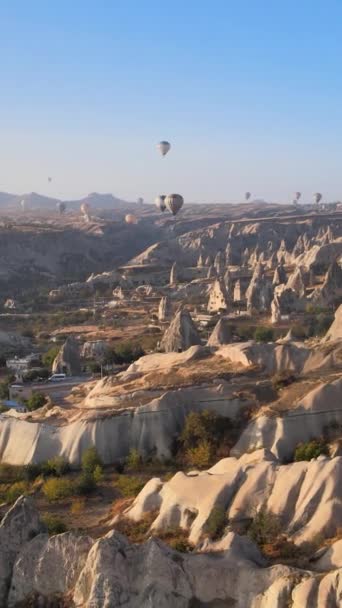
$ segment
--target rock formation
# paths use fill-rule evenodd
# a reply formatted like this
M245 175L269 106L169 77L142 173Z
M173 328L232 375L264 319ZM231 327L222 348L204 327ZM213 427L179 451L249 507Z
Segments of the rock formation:
M324 339L326 341L332 341L342 339L342 304L340 304L340 305L336 312L335 313L335 318Z
M169 327L166 331L161 342L161 349L166 352L181 352L186 350L192 346L201 344L201 339L191 317L190 313L186 310L183 309L178 311L172 321Z
M324 307L328 307L342 301L342 269L339 264L335 261L330 266L326 274L323 284L315 289L311 295L310 300L316 304Z
M273 294L272 284L267 280L263 273L263 267L260 263L256 265L251 281L246 292L247 306L247 310L249 314L252 314L263 311L268 311L272 302Z
M174 262L171 268L170 275L170 279L169 283L172 287L177 285L178 279L178 267L176 262Z
M281 284L286 284L287 280L287 277L286 272L283 265L279 264L276 268L274 273L273 280L273 286L277 286Z
M79 346L76 340L72 337L68 337L63 345L60 350L53 362L52 369L53 373L64 373L71 376L76 376L80 374L81 368Z
M271 322L272 324L276 324L280 322L281 318L281 310L280 306L279 297L275 294L273 299L271 303Z
M304 298L306 293L304 274L302 269L299 265L289 277L285 287L294 291L298 298Z
M170 318L171 312L171 304L169 299L168 296L163 296L160 301L158 311L158 320L162 322L166 321Z
M211 334L207 343L211 347L215 347L231 343L232 337L232 333L231 328L227 322L222 317L217 323L212 333Z
M214 266L212 265L210 265L208 269L207 276L208 279L211 279L215 277L216 276L216 272Z
M226 266L229 266L233 264L233 257L232 246L230 242L229 241L226 247L225 254L225 255Z
M7 595L11 580L13 566L19 553L25 544L32 538L40 533L45 531L45 527L40 520L38 512L34 507L31 499L22 497L21 496L7 513L1 522L0 527L0 606L5 607L7 602Z
M207 309L210 313L218 312L221 310L225 311L229 309L229 304L228 297L224 283L222 279L216 279L210 291Z
M83 344L80 355L84 359L93 359L100 360L105 354L108 348L107 342L103 340L95 340L93 341L87 341Z
M234 302L239 302L243 300L244 298L244 293L243 295L242 287L240 279L238 279L235 283L233 295Z
M197 266L198 268L202 268L204 266L204 262L202 254L200 254L200 255L197 262Z
M218 251L218 252L216 255L214 262L214 267L218 276L222 276L222 275L224 272L225 265L223 255L221 251Z

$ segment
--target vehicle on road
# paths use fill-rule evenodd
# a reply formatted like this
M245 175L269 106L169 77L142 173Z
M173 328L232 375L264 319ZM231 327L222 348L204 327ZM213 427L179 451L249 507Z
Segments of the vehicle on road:
M57 382L62 381L66 379L66 374L64 373L56 373L49 377L48 380L50 382Z

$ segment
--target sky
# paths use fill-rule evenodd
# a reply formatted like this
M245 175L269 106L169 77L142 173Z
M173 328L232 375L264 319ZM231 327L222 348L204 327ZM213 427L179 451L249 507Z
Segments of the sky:
M141 196L149 202L162 193L178 192L189 202L240 202L248 189L254 196L277 202L289 202L296 190L302 191L303 200L311 201L313 192L322 191L325 200L342 200L342 69L342 0L239 0L173 0L167 3L156 0L59 0L55 2L44 0L1 0L0 5L0 191L23 193L34 191L66 199L78 198L94 191L110 192L129 201ZM155 145L163 138L171 142L172 150L162 159Z

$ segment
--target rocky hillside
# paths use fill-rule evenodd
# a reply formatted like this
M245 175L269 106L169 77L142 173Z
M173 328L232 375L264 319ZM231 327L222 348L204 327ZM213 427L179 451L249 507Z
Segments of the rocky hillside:
M190 608L194 606L234 606L238 608L267 608L275 606L279 608L305 608L338 606L341 595L342 549L340 540L311 564L311 569L302 570L284 565L268 566L255 545L248 538L228 532L217 547L208 545L191 554L183 554L169 548L153 537L142 545L132 545L115 529L96 541L87 536L66 533L50 537L30 499L20 498L0 523L0 606L11 608L26 606L66 606L78 608L146 608L155 607Z

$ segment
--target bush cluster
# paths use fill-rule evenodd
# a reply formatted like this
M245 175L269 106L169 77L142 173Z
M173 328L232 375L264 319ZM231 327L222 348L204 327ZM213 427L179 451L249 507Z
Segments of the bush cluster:
M274 333L272 328L268 327L264 327L260 326L261 327L257 327L254 333L254 338L256 342L260 342L264 343L271 342L274 340Z
M229 438L234 426L231 420L225 417L220 416L213 411L205 410L201 412L192 412L187 416L179 442L179 453L190 466L202 468L208 466L212 460L218 448L224 444L229 444Z
M296 447L294 455L294 461L308 461L321 455L329 455L329 447L326 442L322 439L315 439L305 443L301 443Z

